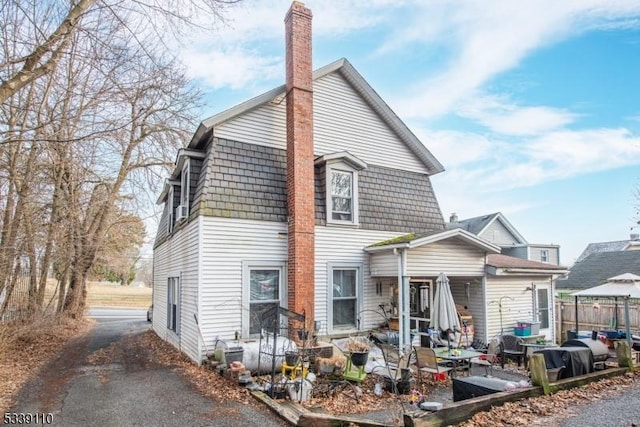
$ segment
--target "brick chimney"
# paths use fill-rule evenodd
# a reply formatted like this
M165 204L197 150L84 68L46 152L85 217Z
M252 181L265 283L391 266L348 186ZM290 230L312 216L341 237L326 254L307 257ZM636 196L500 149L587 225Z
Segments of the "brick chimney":
M312 41L311 29L312 12L302 4L294 0L285 18L286 56L286 109L287 131L287 188L288 220L288 308L299 313L304 312L306 317L306 327L310 328L314 323L314 299L315 295L314 276L314 228L315 222L314 187L313 112Z

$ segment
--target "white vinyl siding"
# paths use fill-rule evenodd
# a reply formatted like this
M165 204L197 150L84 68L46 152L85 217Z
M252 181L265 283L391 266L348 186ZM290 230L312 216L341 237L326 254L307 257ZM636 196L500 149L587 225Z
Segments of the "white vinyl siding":
M427 168L384 122L372 108L364 101L337 71L314 81L314 155L319 156L344 151L348 152L369 164L427 174ZM286 150L286 101L279 97L273 101L225 122L215 127L214 133L216 137L278 148Z
M408 275L416 277L437 277L442 271L449 276L480 276L484 275L485 265L485 252L466 243L454 238L441 241L408 250L407 263Z
M528 277L524 276L516 277L501 277L489 276L487 279L487 296L486 296L488 315L488 327L489 338L494 336L500 334L500 324L499 301L502 296L502 324L505 333L512 333L517 321L532 321L534 314L533 299L533 295L531 291L525 289L532 286L532 283L538 283L545 282L539 277ZM550 309L550 324L554 324L553 304Z
M553 246L549 247L539 246L529 246L529 259L535 261L545 262L554 265L559 265L558 248ZM542 251L547 251L548 259L547 261L543 261Z
M517 239L499 220L495 220L484 230L480 233L479 237L489 241L497 245L504 245L504 246L517 244L524 243L517 240Z
M201 321L202 330L208 347L213 346L216 339L233 340L237 331L243 334L243 318L249 317L249 305L244 303L246 295L243 291L243 262L253 265L257 263L274 264L280 265L285 263L287 258L287 223L208 217L200 217L202 221L202 250Z
M197 311L198 299L198 277L199 241L198 237L199 223L195 220L182 229L178 230L160 246L154 250L154 281L153 303L154 307L153 328L158 335L186 353L190 358L199 363L200 359L199 340L194 315ZM179 335L172 332L168 327L167 309L168 301L168 281L169 277L180 277L180 294L178 299L179 305L177 309L179 314L178 325Z
M485 319L486 315L486 304L484 294L483 277L471 278L461 280L456 278L450 282L450 286L455 303L467 308L473 318L474 330L474 339L484 341L486 344L487 340L485 334L486 323ZM466 283L469 283L468 288L468 296L467 293L467 287Z
M392 277L397 278L398 272L398 256L393 253L393 251L383 251L385 252L374 253L370 255L370 274L374 277Z
M381 293L376 294L376 284L379 280L372 279L369 273L369 255L364 252L363 248L379 241L394 237L402 233L331 227L315 227L315 320L321 322L320 334L330 333L330 318L328 292L328 284L330 280L328 276L329 266L333 263L341 265L362 265L362 306L360 316L360 330L366 330L375 327L384 322L382 315L375 312L379 309L378 304L389 303L389 283L385 282Z

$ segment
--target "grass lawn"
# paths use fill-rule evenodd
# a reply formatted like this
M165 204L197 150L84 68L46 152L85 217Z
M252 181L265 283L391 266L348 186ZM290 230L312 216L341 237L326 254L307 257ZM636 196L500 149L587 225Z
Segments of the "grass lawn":
M139 287L123 286L115 284L89 283L87 291L87 305L90 307L120 307L147 308L151 305L152 289L148 287Z

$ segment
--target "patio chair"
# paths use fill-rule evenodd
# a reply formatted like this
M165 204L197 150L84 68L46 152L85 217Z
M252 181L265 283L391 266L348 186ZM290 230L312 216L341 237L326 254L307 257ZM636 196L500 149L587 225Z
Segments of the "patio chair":
M524 359L525 355L525 348L522 344L525 342L521 337L514 335L508 334L500 336L500 340L502 344L501 359L501 367L504 368L506 357L517 361L518 367L519 367Z
M400 377L400 369L407 368L409 367L410 359L410 355L406 355L400 356L399 348L390 344L381 343L376 345L381 349L387 370L387 372L382 374L395 380Z
M416 358L416 364L420 372L425 372L433 374L434 379L441 374L445 373L449 374L453 368L440 365L435 352L432 348L420 347L414 347L414 351ZM421 380L421 376L418 374L419 384Z
M481 357L472 358L470 361L470 369L475 365L483 366L485 369L485 375L493 374L493 366L501 363L502 344L499 340L495 339L488 344L487 352L485 357L479 356Z

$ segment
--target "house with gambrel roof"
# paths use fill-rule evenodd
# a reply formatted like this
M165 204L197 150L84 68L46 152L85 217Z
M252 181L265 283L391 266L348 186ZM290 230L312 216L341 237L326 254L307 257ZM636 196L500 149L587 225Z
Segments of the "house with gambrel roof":
M445 169L345 58L311 72L311 11L294 1L286 17L286 84L201 122L188 145L178 153L174 169L157 201L164 209L154 244L153 330L196 361L219 339L255 340L262 332L265 316L278 305L305 316L305 328L321 335L343 336L378 327L385 321L380 305L392 317L394 308L407 316L416 314L415 328L427 318L435 279L441 271L451 277L455 295L462 303L469 302L481 339L489 335L497 307L488 308L486 271L488 255L500 253L500 247L461 229L448 231L429 178ZM411 276L404 276L399 269L403 258L421 265ZM399 291L411 296L404 307L397 307ZM406 235L414 236L392 248L388 242ZM527 282L517 282L523 290Z

